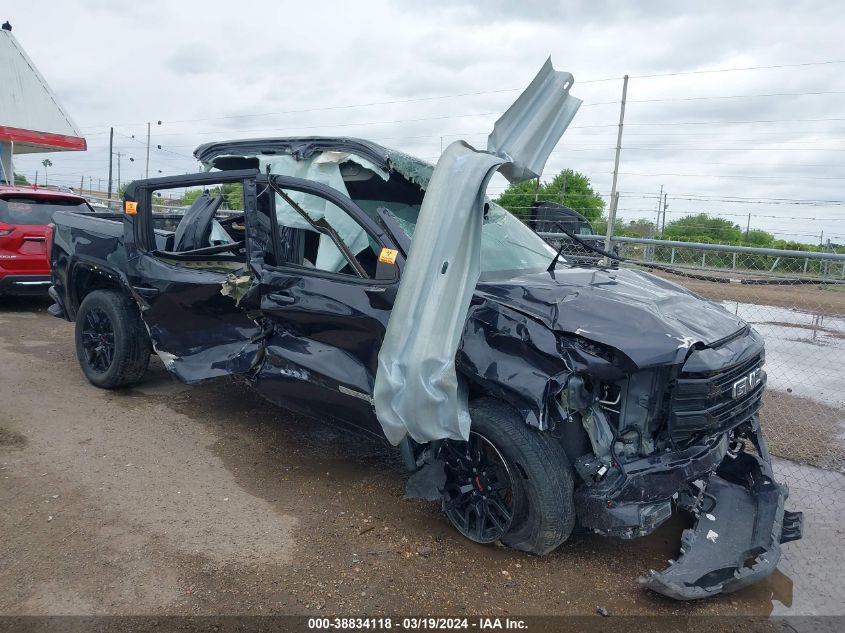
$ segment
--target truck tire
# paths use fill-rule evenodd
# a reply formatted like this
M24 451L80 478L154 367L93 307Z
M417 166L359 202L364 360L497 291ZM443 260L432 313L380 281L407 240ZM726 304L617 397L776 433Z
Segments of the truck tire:
M75 339L78 361L86 377L93 385L105 389L114 389L130 386L142 378L148 366L151 350L148 334L141 320L137 305L122 292L109 290L96 290L85 297L78 311L75 326Z
M555 549L569 537L575 524L574 483L571 465L559 442L548 434L529 427L513 408L494 398L481 398L470 403L471 425L469 442L444 441L440 451L446 474L446 482L443 492L443 507L450 522L460 532L475 542L487 543L499 540L510 547L542 556Z

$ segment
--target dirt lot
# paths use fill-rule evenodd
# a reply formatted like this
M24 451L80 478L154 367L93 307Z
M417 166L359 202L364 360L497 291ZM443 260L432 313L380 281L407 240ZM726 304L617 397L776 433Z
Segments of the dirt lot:
M829 316L845 316L845 284L829 285L752 285L732 283L714 283L661 272L657 272L658 275L687 287L694 292L713 301L731 301L748 302L763 305L776 306ZM702 274L719 277L724 275L704 270Z
M789 604L792 582L781 574L740 593L691 604L674 602L638 589L636 577L675 555L681 526L675 521L647 539L625 542L578 534L552 554L539 559L496 546L482 547L466 541L450 528L436 505L403 499L404 474L391 449L334 430L322 421L290 415L265 403L238 382L222 381L189 388L171 381L159 364L142 386L126 392L106 392L88 385L78 368L72 344L72 325L46 315L46 302L4 300L0 304L0 589L0 614L214 614L218 613L377 614L593 614L599 605L616 614L768 614L774 596Z

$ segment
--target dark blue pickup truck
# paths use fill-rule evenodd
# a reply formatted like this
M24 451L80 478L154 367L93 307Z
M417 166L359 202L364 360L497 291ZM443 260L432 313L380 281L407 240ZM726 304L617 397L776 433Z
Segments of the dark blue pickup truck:
M648 535L677 511L693 516L694 526L683 533L680 556L666 569L641 579L647 588L684 600L735 590L770 574L779 562L781 544L801 537L801 514L784 510L787 488L775 481L758 416L766 381L763 339L741 319L675 284L645 272L570 263L528 227L489 200L482 203L480 272L455 358L456 371L472 418L467 438L426 441L406 435L398 444L415 484L431 484L454 528L478 543L500 542L539 555L560 546L576 528L625 539ZM200 147L195 154L209 172L134 182L127 190L122 214L109 217L57 212L52 250L52 314L76 322L76 346L81 368L90 382L105 389L128 387L141 378L154 352L177 378L188 383L229 376L245 378L260 395L284 407L385 437L374 403L379 350L406 267L432 166L408 156L358 139L313 137L216 143ZM157 191L194 199L177 221L152 210Z

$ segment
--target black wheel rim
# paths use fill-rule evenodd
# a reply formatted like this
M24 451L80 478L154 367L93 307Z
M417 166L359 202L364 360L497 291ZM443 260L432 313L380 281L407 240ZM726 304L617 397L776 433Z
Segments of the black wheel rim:
M475 432L470 432L469 442L444 441L439 453L445 465L446 483L442 494L444 511L455 528L469 539L481 543L495 542L507 533L513 522L515 485L512 470L498 449L485 437Z
M113 327L111 321L105 311L96 307L87 311L84 322L84 327L82 333L82 345L84 350L86 363L90 369L98 373L105 373L111 365L114 357L115 340Z

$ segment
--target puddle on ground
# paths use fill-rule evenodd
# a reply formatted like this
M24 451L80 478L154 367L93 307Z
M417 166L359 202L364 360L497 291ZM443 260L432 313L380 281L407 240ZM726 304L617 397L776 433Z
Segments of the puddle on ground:
M841 360L845 354L845 316L820 315L776 306L745 303L733 301L722 301L721 305L753 326L764 337L766 344L766 368L768 379L768 388L797 395L836 408L845 409L845 372Z

